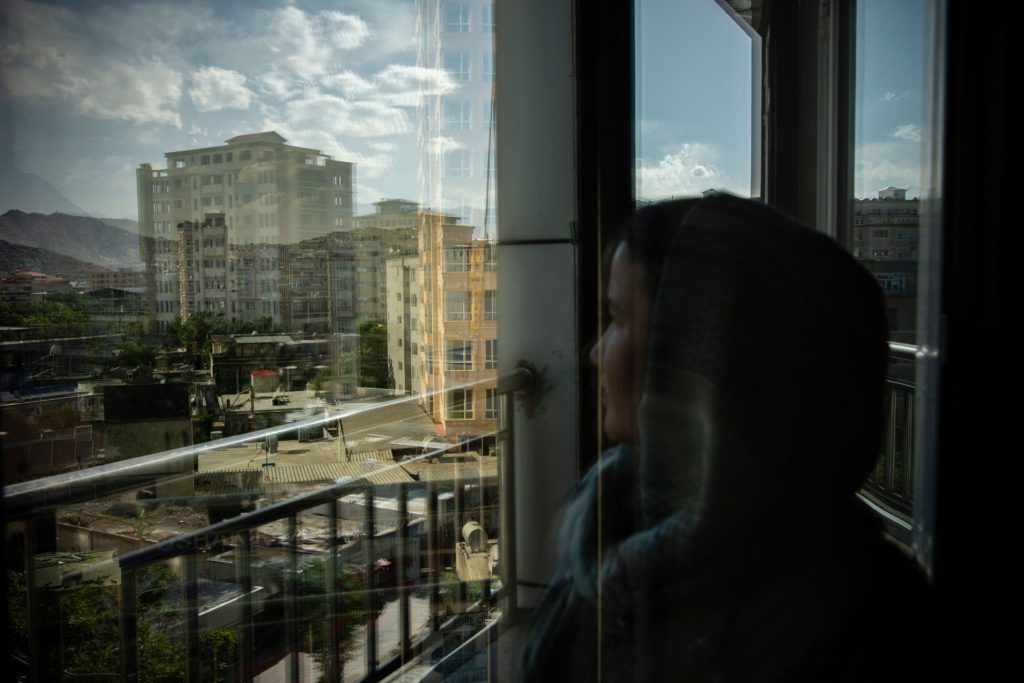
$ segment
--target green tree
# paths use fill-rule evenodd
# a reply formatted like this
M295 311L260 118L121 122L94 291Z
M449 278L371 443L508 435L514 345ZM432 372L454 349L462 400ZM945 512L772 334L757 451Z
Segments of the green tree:
M358 330L359 336L358 356L359 364L359 385L366 387L390 388L393 384L387 350L387 327L383 320L369 320L360 323Z
M39 614L46 629L58 634L58 644L48 643L42 662L44 668L42 680L62 680L85 676L103 681L103 676L117 677L120 664L118 587L97 581L84 583L71 589L40 588ZM139 573L137 595L138 623L139 680L160 683L175 683L186 679L187 665L183 640L181 591L172 599L170 590L178 581L177 574L164 566L152 566ZM203 680L226 681L234 660L238 640L232 628L204 630L200 635L200 659L204 667ZM29 648L25 574L11 570L8 574L8 610L12 636L11 651L27 660Z
M298 582L297 593L299 599L302 646L305 651L310 652L322 671L326 672L327 664L331 655L329 634L330 630L328 588L328 563L326 559L316 559L304 567ZM333 583L333 589L339 592L340 612L340 645L343 661L349 659L354 652L351 644L356 631L362 627L366 614L364 607L364 588L360 579L353 571L343 571Z

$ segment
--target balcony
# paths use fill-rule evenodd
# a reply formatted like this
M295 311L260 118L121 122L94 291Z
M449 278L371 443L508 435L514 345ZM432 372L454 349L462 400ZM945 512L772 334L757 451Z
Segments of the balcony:
M497 476L511 467L511 428L496 432L500 451L496 458L467 451L475 444L409 443L399 461L377 452L346 453L326 431L337 426L374 432L374 413L391 414L417 398L402 398L371 407L15 484L4 489L8 538L12 540L9 588L16 674L35 680L91 678L103 680L313 680L378 681L410 668L462 673L476 679L475 669L488 661L470 653L481 633L486 642L514 592L514 550L510 508L512 476ZM502 378L503 400L530 384L528 372ZM320 463L309 441L311 434L334 457Z
M497 437L497 457L467 450L480 444L406 443L409 454L397 460L377 452L344 453L327 433L337 427L365 432L359 440L367 442L417 398L401 398L378 405L8 486L4 493L13 560L8 578L16 671L31 680L86 677L113 680L321 680L340 681L421 680L425 675L489 681L497 664L494 639L517 608L512 427L479 438ZM860 495L895 539L909 544L913 506L914 361L920 350L910 345L890 344L892 365L887 383L887 430L878 465ZM532 378L525 371L500 379L501 415L512 415L511 392L528 389ZM92 522L102 514L122 518L120 531Z

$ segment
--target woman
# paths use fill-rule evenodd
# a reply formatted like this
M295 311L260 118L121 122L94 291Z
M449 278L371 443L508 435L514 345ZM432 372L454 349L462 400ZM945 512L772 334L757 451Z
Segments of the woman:
M724 195L654 205L635 214L614 252L608 289L610 323L590 356L601 372L604 432L622 445L606 453L585 478L567 510L560 535L560 565L540 605L523 660L523 680L876 680L901 673L903 649L916 634L925 588L913 564L883 539L877 524L854 495L872 467L880 446L887 347L882 293L870 274L830 239L761 204Z

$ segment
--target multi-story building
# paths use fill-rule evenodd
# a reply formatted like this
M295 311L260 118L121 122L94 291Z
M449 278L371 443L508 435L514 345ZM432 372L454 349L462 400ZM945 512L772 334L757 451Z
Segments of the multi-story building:
M85 273L87 291L109 288L118 289L128 289L146 287L146 272L126 268L121 268L116 270L110 270L89 272Z
M291 245L353 227L353 163L334 160L315 149L290 146L275 131L235 136L221 146L166 153L167 169L154 169L148 164L140 165L137 175L141 254L146 265L150 312L161 329L177 317L206 309L245 321L267 315L282 323L282 305L273 269L243 268L244 274L232 287L232 255L243 252L243 259L274 258L245 253L254 245ZM224 281L225 290L204 288L202 280L193 282L194 307L189 302L187 281L183 282L179 255L178 224L198 224L206 214L223 214L225 233L224 274L202 275Z
M855 257L873 273L886 295L886 307L893 341L913 342L916 328L916 308L918 261L919 199L906 199L906 189L889 187L879 191L877 198L856 200L854 206L854 222L852 247Z
M352 241L354 245L354 301L357 320L387 320L388 306L388 295L386 279L386 260L395 256L416 254L418 250L417 233L420 214L418 203L400 199L384 199L374 203L376 209L374 213L358 216L355 220L357 228L351 235L340 235L339 239Z
M497 425L499 403L496 390L498 365L497 326L497 271L494 246L490 241L473 239L474 226L457 224L457 219L439 214L424 214L420 231L420 261L418 281L419 323L421 331L420 391L426 409L449 437L457 439L494 433ZM467 387L462 385L487 379L485 386Z
M418 4L419 23L422 28L418 44L417 63L423 67L446 71L455 88L437 92L422 99L418 131L421 163L421 200L424 205L438 207L459 217L464 225L481 226L484 235L493 235L495 150L493 130L494 30L494 0L465 0L458 2L441 2L422 0Z
M421 341L419 318L420 312L418 282L420 259L418 254L389 258L386 263L386 276L388 303L387 332L388 340L388 354L391 372L395 382L394 391L400 395L417 393L420 388L420 358L419 348Z

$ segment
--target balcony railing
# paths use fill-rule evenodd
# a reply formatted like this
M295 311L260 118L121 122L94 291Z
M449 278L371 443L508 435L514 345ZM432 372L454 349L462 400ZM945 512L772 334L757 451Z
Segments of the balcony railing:
M885 521L888 532L898 539L909 544L913 506L915 387L914 379L915 363L920 349L915 345L890 342L890 368L885 391L886 419L883 443L875 467L864 486L863 492Z
M8 538L21 538L21 572L10 573L13 627L24 631L20 643L29 680L89 678L103 680L253 680L273 666L289 681L299 681L314 661L324 680L380 680L427 653L451 665L450 651L492 622L501 601L509 608L515 605L512 434L509 424L486 437L497 437L499 477L489 473L464 479L456 466L451 477L432 475L390 484L377 484L413 465L452 457L445 454L468 444L439 444L401 463L370 468L365 476L348 477L69 572L46 568L69 560L69 553L56 553L57 512L127 493L168 487L168 472L185 471L191 479L198 459L229 449L269 443L291 433L419 400L412 396L383 404L12 485L4 489ZM500 586L492 583L490 569L475 572L457 554L488 552L480 534L456 544L463 522L477 521L475 529L498 528ZM241 509L258 497L252 490L158 499L150 503ZM523 370L499 380L503 419L512 415L511 393L529 388L530 374ZM304 552L300 529L315 514L327 540L322 551ZM94 619L90 644L64 642L81 631L77 620ZM386 602L397 617L397 631L381 637ZM117 629L97 616L116 595ZM362 532L350 543L353 509L362 509ZM361 646L364 661L345 667L346 659ZM82 664L82 646L92 649L93 670ZM443 567L458 565L462 576L445 579ZM446 610L460 615L442 623ZM24 581L24 596L17 595L18 581ZM385 495L395 506L380 507ZM266 452L260 465L272 465Z

